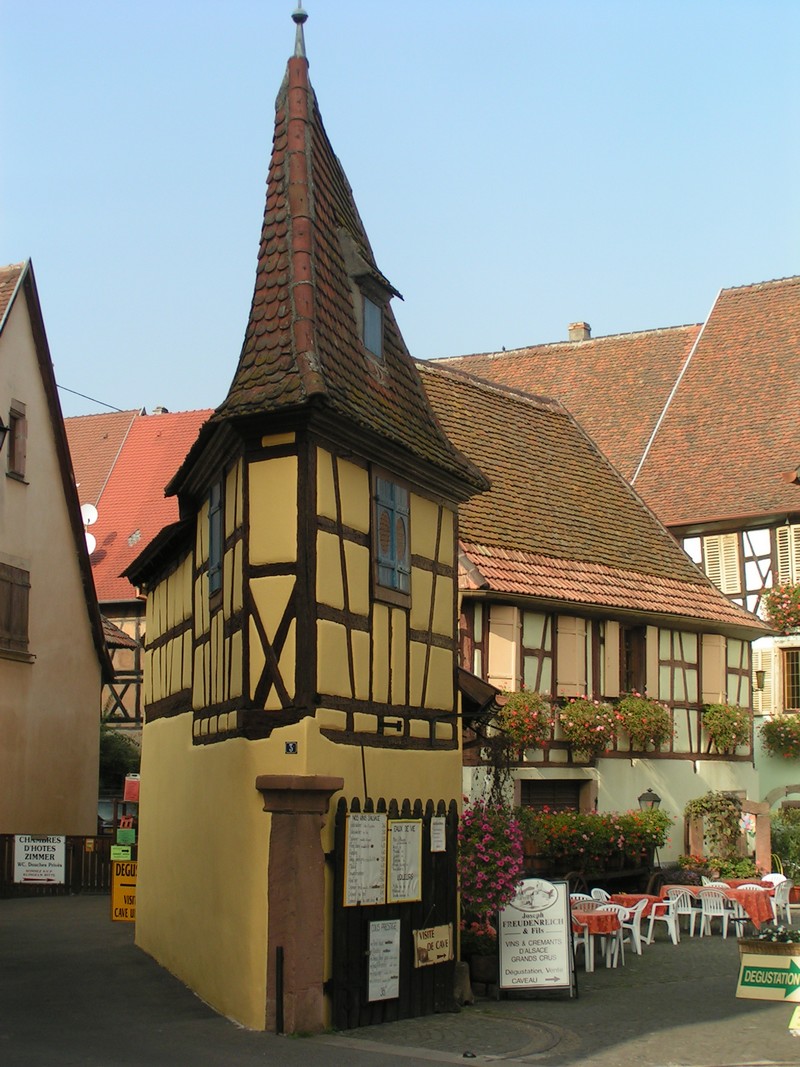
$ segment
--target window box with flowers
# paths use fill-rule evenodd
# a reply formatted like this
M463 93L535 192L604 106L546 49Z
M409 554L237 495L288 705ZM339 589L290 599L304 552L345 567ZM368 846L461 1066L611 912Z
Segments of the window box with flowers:
M551 738L554 719L554 708L549 696L535 691L523 689L515 692L503 693L504 702L496 719L498 726L513 747L518 750L543 748Z
M616 706L620 725L629 734L632 750L645 751L649 746L657 750L664 744L672 740L674 736L674 729L670 709L661 702L633 691L622 698Z
M572 748L574 756L579 759L592 759L610 748L616 741L618 722L617 712L609 703L583 696L571 699L559 711L558 721L563 736Z
M788 633L800 628L800 583L783 582L774 586L766 592L762 599L762 606L768 621L775 629Z
M800 759L800 715L795 713L764 721L759 729L764 746L769 755L789 759Z
M743 937L737 939L740 957L746 954L791 956L795 957L800 956L800 930L783 924L772 923L761 926L754 937Z
M704 706L702 714L702 724L718 753L729 754L739 746L749 744L751 736L751 716L748 710L739 706L722 703L712 703Z

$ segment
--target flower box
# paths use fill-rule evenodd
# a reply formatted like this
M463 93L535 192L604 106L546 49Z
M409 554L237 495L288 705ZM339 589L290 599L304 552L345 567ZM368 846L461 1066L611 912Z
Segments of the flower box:
M740 957L747 954L800 957L800 942L783 942L742 937L737 939Z

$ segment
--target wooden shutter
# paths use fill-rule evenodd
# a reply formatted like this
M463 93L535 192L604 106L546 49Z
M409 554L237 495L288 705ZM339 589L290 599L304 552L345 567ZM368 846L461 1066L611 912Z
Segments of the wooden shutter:
M586 655L586 623L584 619L566 616L558 616L557 621L556 653L557 677L556 696L576 697L586 694L588 686Z
M755 714L764 715L777 713L780 709L778 700L779 688L777 650L773 645L763 648L753 647L752 653L753 665L753 706ZM764 670L764 682L761 692L755 689L755 670Z
M788 526L784 525L776 528L777 582L797 582L800 578L800 525Z
M0 648L25 653L28 649L28 625L30 580L28 571L0 563Z
M721 591L727 595L738 594L741 590L741 583L739 557L739 534L728 534L707 536L703 540L703 546L705 569L708 576Z

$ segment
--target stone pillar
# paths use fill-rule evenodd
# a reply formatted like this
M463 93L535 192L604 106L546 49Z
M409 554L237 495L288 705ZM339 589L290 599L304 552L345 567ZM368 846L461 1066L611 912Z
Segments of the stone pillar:
M324 858L320 835L332 795L343 788L344 778L318 775L261 775L256 778L256 787L262 794L265 808L272 816L268 862L268 919L266 1028L273 1031L282 1011L284 1033L319 1032L325 1027L324 993L325 923ZM282 998L278 1004L279 988L276 961L279 947L283 955Z

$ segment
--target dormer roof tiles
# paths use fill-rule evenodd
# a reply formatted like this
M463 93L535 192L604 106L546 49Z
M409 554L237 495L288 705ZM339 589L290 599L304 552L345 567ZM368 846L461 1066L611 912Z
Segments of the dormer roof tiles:
M566 602L588 608L674 618L690 628L726 630L751 637L768 632L759 619L730 602L699 570L558 400L531 396L475 380L442 364L419 363L427 394L448 435L467 456L480 461L490 480L492 489L459 507L462 588Z

